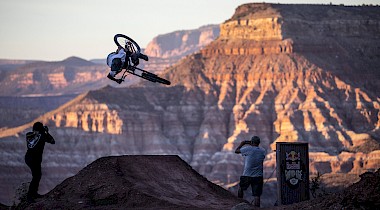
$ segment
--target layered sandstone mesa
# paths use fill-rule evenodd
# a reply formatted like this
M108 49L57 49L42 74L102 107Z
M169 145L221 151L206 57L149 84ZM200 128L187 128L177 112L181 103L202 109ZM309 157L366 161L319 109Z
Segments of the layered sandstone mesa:
M301 54L317 66L334 73L341 77L355 81L360 76L359 85L371 90L380 88L380 73L372 70L380 65L379 54L380 39L379 7L369 6L306 5L298 5L264 4L258 3L256 4L246 4L238 7L234 15L222 24L220 33L219 42L215 42L202 51L203 55L214 54L237 55L251 55L293 53ZM362 73L357 75L358 71Z
M299 141L308 142L311 153L327 155L329 160L312 159L311 172L323 171L327 173L358 173L363 170L380 168L380 161L375 150L379 149L380 132L379 105L380 74L378 70L380 63L378 50L380 46L380 15L378 7L349 7L329 5L246 4L237 8L233 17L221 25L220 37L192 57L182 61L173 68L177 74L166 74L174 84L183 85L190 91L201 89L206 97L204 104L210 104L204 114L204 119L219 119L214 121L202 121L196 140L192 163L202 173L215 180L229 180L231 176L237 176L240 172L234 170L241 168L235 157L230 154L242 139L246 139L255 134L263 138L263 145L270 153L275 148L275 143L280 141L295 142ZM273 168L275 159L270 154L266 162L267 168ZM342 151L352 152L353 156L340 155ZM224 145L219 137L224 135L228 140ZM218 146L223 149L217 151Z

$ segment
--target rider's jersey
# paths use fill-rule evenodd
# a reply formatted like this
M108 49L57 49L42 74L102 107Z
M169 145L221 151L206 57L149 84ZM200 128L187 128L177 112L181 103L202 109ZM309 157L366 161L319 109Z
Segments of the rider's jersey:
M112 64L112 60L115 58L121 58L121 60L124 64L126 57L126 51L125 53L124 49L120 49L118 53L113 52L111 53L107 56L107 64L110 68Z

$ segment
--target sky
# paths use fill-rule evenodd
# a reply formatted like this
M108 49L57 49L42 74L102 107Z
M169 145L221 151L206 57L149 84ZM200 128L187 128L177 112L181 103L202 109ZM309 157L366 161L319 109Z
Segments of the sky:
M119 33L124 34L132 38L144 49L155 36L181 30L195 29L208 24L219 24L230 18L239 5L256 2L246 0L0 0L0 59L59 61L75 55L86 60L104 58L110 52L115 50L116 46L113 41L113 36ZM287 4L291 3L298 4L330 4L358 5L367 4L380 5L380 0L270 0L257 2L280 3Z

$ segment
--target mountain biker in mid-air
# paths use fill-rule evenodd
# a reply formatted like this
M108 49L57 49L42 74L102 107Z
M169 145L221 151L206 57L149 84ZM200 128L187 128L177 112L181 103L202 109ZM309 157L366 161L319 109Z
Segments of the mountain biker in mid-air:
M133 53L128 50L124 50L129 48L125 47L127 48L122 48L120 45L116 51L111 53L107 56L107 65L111 68L109 73L106 77L120 84L123 80L121 79L116 79L115 77L118 73L122 71L123 68L128 68L129 65L132 60L133 65L136 66L139 64L139 59L140 57L138 52L134 53Z
M107 65L111 68L109 74L106 76L110 79L120 84L123 81L120 79L115 79L116 74L117 74L122 70L122 66L124 65L126 57L126 53L124 49L122 47L118 47L118 49L114 52L110 53L107 57Z
M149 61L148 56L141 53L141 49L137 43L134 40L127 36L122 34L116 34L114 37L114 41L118 48L115 52L110 53L107 57L107 65L111 68L109 74L106 76L110 79L120 84L123 82L125 77L129 74L134 75L155 83L156 82L167 85L172 84L168 80L161 78L155 74L147 71L136 66L140 64L139 59L144 59L142 60ZM123 71L125 70L122 75L120 79L114 78L117 74Z

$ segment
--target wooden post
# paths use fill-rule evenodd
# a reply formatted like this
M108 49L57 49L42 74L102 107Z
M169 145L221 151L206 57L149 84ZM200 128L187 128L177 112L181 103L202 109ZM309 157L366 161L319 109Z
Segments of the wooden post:
M309 188L309 164L308 143L299 143L277 142L276 145L276 154L277 180L278 204L281 205L291 204L310 199Z

